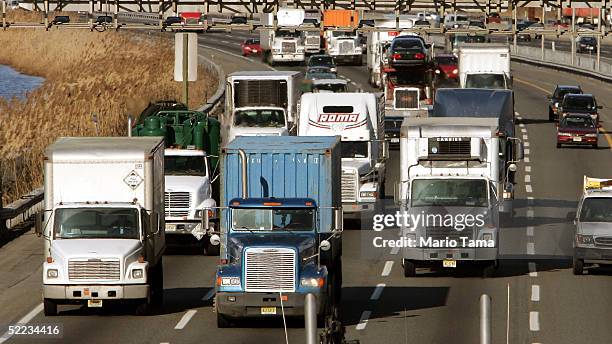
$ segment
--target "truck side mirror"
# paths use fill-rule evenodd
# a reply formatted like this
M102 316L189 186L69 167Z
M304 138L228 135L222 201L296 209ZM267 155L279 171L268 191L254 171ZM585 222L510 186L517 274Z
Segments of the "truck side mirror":
M43 230L42 227L42 212L37 212L35 215L35 232L38 237L41 237L42 235Z
M337 208L335 209L334 210L334 224L335 230L343 231L343 212L342 208Z
M517 140L516 142L515 153L515 161L520 161L524 159L524 146L523 142Z
M331 247L331 243L327 240L322 240L319 246L320 250L323 251L329 251L329 250Z
M213 246L217 246L219 245L221 240L220 239L219 235L215 234L212 234L210 238L210 242Z
M150 215L150 222L149 220L150 227L150 231L151 235L157 235L160 231L159 214L156 212L152 212Z
M209 209L205 208L202 210L201 226L203 230L208 231L210 227L210 220L209 213Z
M389 157L389 142L385 140L383 140L383 145L382 150L383 148L382 154L382 158L384 159L388 159Z

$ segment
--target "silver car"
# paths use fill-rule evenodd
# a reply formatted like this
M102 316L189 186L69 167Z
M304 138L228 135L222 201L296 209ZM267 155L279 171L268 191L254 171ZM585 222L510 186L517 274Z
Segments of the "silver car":
M582 275L586 265L596 264L601 265L612 265L612 190L607 189L605 190L598 189L594 190L586 190L579 204L576 218L574 220L576 227L576 231L574 239L573 271L575 275Z

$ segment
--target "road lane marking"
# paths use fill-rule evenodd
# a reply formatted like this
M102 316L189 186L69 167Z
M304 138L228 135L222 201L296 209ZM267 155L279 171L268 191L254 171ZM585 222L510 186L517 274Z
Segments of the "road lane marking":
M540 300L540 286L538 285L532 285L531 292L531 301L535 302L539 302Z
M550 91L533 83L515 77L514 80L519 82L530 86L539 90L540 90L546 94L550 94Z
M398 246L394 246L391 250L390 252L392 255L396 255L399 251L399 247Z
M529 242L526 247L527 251L527 254L532 255L536 254L535 253L535 246L533 242Z
M524 167L525 171L526 172L531 172L531 166L527 165Z
M535 332L539 331L540 330L539 321L539 312L533 311L529 313L529 323L530 331Z
M520 130L524 130L525 128L525 124L523 123L519 123L519 127L522 129Z
M526 156L530 154L530 150L529 148L525 148L524 151L524 155Z
M380 297L386 285L387 284L381 283L377 284L377 285L370 298L370 300L378 300Z
M530 145L530 143L526 140L528 139L525 139L524 146L525 147L529 147Z
M531 237L534 236L534 227L532 226L527 226L526 229L527 234L526 235Z
M196 310L188 310L179 321L174 328L176 330L181 330L188 324L191 319L197 312Z
M213 298L215 294L216 293L215 288L211 288L201 300L203 301L207 301Z
M256 62L258 61L243 56L238 54L233 53L226 50L221 49L214 47L205 44L199 43L199 46L218 51L241 59L249 62L250 63ZM259 63L262 65L271 70L276 71L276 69L266 64L262 63Z
M44 308L43 303L40 303L26 315L17 321L17 324L27 324L41 312L42 312ZM1 336L0 337L0 343L3 343L8 340L14 335L9 333L8 331Z
M524 187L526 187L526 191L527 193L531 193L533 192L532 187L530 184L528 184Z
M538 273L536 267L536 263L534 262L529 262L528 264L529 276L532 277L537 277L538 275Z
M603 133L605 137L607 142L608 142L609 148L610 149L612 150L612 138L608 132L604 129L603 128L599 131Z
M386 261L386 262L383 269L381 276L385 277L389 275L392 269L394 262L392 261Z
M525 156L523 160L525 163L529 163L530 161L529 157Z
M525 177L525 183L530 183L531 181L530 175L528 174L526 174Z
M522 137L523 140L528 140L528 135L527 134L523 134Z
M506 331L506 344L509 344L510 323L510 283L508 283L507 286L507 312Z
M357 323L356 330L363 330L366 328L368 320L371 314L371 311L364 311L362 314L358 324Z
M530 209L528 209L526 213L526 214L528 218L533 218L534 216L534 210Z

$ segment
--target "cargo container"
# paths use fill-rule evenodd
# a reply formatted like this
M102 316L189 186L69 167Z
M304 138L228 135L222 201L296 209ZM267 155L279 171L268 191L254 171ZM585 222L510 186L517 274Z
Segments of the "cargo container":
M324 27L332 27L353 28L357 28L359 23L359 11L355 10L333 9L323 10L323 23Z

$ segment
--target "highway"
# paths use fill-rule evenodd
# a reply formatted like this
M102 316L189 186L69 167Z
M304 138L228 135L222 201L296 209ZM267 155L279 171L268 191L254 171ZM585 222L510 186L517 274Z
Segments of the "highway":
M479 339L479 296L484 293L491 295L493 314L493 343L609 343L612 339L612 328L607 324L612 317L612 271L600 269L583 276L573 276L571 269L573 227L566 219L567 212L574 211L582 189L582 176L608 177L612 168L611 149L612 135L600 135L600 149L555 148L555 125L547 122L546 96L556 84L581 84L584 92L594 92L602 109L603 126L612 133L612 92L609 85L568 74L521 64L513 64L516 110L520 119L517 129L525 144L526 159L519 167L516 215L513 222L502 229L500 240L502 259L500 268L491 278L484 278L478 271L462 271L458 274L422 272L415 278L404 278L400 258L392 252L380 252L376 259L362 251L370 232L349 223L344 234L342 319L347 331L346 339L358 339L363 343L476 343ZM68 306L61 307L59 316L46 318L41 313L42 248L43 242L30 231L0 247L0 325L18 322L63 324L63 339L9 338L9 343L110 343L285 343L285 334L281 321L251 322L234 329L218 329L212 307L214 271L218 258L173 251L164 257L164 306L145 318L132 315L126 308L112 308L101 311ZM241 70L266 70L258 57L241 57L239 44L248 33L200 35L200 53L218 63L226 73ZM368 85L366 67L341 66L338 73L350 82L351 88L372 91ZM399 154L393 150L387 168L387 195L391 195L399 170ZM301 322L289 322L288 343L304 343L304 333ZM305 67L274 67L278 69L301 69Z

